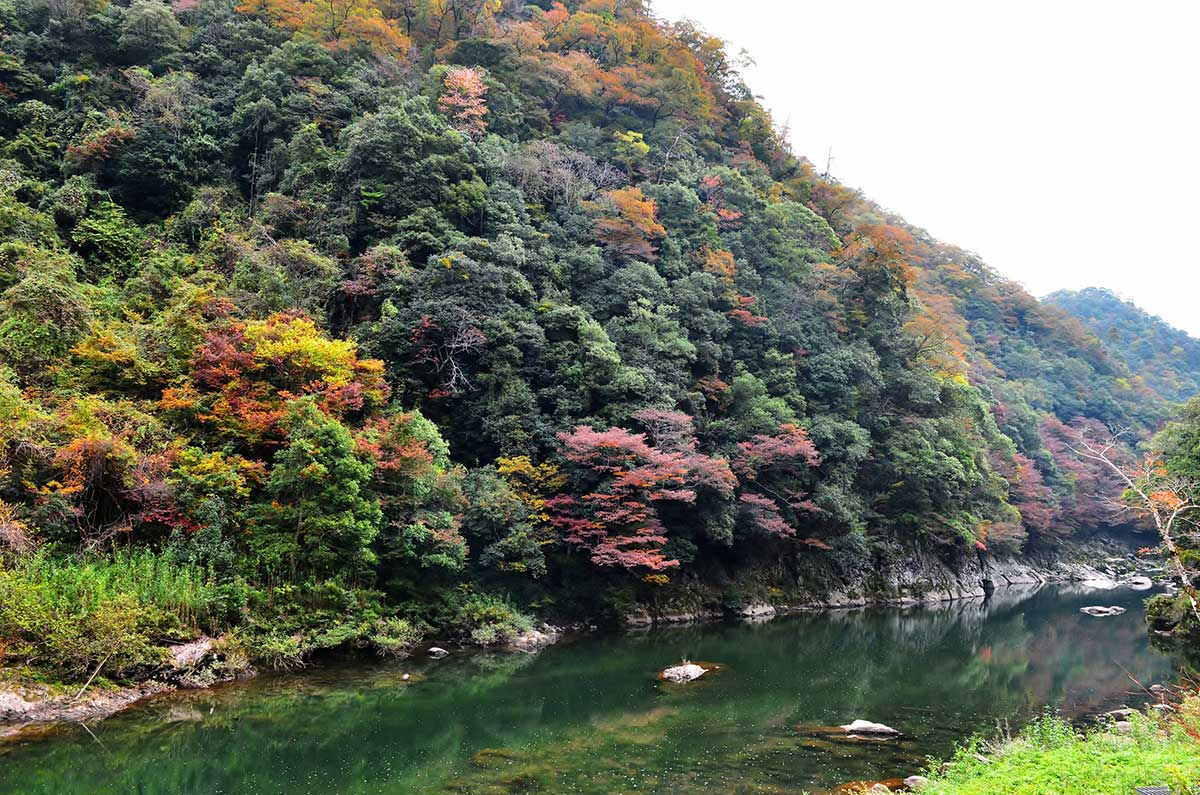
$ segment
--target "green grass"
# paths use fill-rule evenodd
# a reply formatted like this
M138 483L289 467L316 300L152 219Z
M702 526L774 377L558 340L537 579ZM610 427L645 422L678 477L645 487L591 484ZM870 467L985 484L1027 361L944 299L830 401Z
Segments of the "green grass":
M164 557L147 551L81 558L57 558L39 553L0 570L0 661L10 665L29 665L72 681L85 677L99 665L105 674L122 678L163 662L163 643L195 637L203 629L213 629L223 608L223 588L213 585L200 569L175 563Z
M24 586L37 589L70 609L85 612L96 609L102 603L119 595L127 595L144 604L151 604L176 615L184 625L196 625L207 616L213 588L204 572L197 567L174 563L166 557L147 550L130 552L119 551L111 555L76 558L55 558L41 553L26 559L0 575L21 581Z
M1129 734L1122 734L1106 726L1084 733L1057 717L1047 715L1013 738L989 743L975 738L960 749L943 773L934 764L930 783L919 790L925 795L1132 795L1136 786L1169 785L1175 795L1200 793L1200 740L1188 733L1187 726L1200 727L1200 697L1194 696L1182 705L1180 714L1165 719L1134 714Z

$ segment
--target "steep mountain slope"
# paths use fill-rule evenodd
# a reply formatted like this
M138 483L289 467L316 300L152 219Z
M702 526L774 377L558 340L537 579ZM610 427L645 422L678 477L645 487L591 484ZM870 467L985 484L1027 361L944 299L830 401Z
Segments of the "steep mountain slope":
M147 604L108 604L144 638L159 623L213 631L241 625L259 653L283 662L312 648L359 641L401 650L430 622L488 643L521 626L509 601L593 613L700 584L715 593L768 570L756 587L786 591L813 570L859 578L915 546L932 555L1041 548L1106 520L1101 497L1116 487L1069 452L1072 437L1110 421L1150 429L1165 403L1066 312L1041 304L968 253L939 243L793 156L726 58L721 42L690 26L661 24L638 2L275 0L136 1L0 5L0 158L0 358L0 555L16 572L6 587L45 607L37 566L65 567L57 583L104 568L189 584L187 604L139 590ZM0 599L0 632L15 654L85 671L94 652L39 653L35 608L7 614ZM122 664L144 665L145 643Z
M1183 402L1200 392L1200 341L1104 288L1087 288L1079 291L1061 290L1046 296L1043 301L1066 311L1083 323L1130 372L1164 398L1171 401Z

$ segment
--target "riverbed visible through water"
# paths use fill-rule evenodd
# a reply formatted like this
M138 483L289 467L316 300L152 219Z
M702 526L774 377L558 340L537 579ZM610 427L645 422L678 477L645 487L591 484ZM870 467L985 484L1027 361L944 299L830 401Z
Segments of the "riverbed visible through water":
M758 624L705 624L568 640L534 655L456 652L446 659L326 666L295 674L164 697L87 728L75 726L0 749L0 794L283 795L593 793L670 793L674 795L792 794L826 790L850 780L902 777L921 771L927 756L944 757L968 734L995 732L999 721L1016 728L1049 706L1076 718L1141 700L1129 675L1148 685L1173 678L1173 662L1148 643L1141 605L1146 593L1045 587L1036 591L1001 589L988 601L960 601L929 608L836 611L789 616ZM889 724L905 736L883 742L848 741L818 729L858 718ZM685 686L659 682L656 672L684 658L720 664L719 670ZM1090 604L1126 606L1125 615L1096 618L1078 612Z

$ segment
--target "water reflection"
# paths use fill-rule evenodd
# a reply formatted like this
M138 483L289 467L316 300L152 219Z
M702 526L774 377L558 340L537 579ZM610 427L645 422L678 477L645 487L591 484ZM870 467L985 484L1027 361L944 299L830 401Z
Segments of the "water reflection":
M1141 594L1129 591L1074 594L1047 590L1000 590L989 602L952 602L938 609L874 610L801 615L761 624L688 626L627 636L580 639L532 656L458 654L426 666L338 667L163 700L93 727L97 739L75 729L53 739L7 748L0 760L0 793L319 793L597 793L630 792L710 793L794 793L851 780L912 774L927 754L945 755L963 735L990 728L1005 717L1018 724L1051 703L1072 715L1091 714L1134 699L1128 671L1147 684L1171 677L1172 661L1150 647L1141 618ZM905 732L904 740L856 744L812 729L856 718L885 722ZM723 663L721 673L682 687L656 682L654 673L683 657ZM1091 618L1077 609L1098 599L1130 608L1122 617ZM411 683L399 679L405 670L417 674Z

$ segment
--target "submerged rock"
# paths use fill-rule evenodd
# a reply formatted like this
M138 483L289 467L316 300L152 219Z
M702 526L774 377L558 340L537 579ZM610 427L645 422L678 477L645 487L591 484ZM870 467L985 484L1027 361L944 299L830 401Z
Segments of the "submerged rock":
M1080 608L1080 612L1084 613L1091 616L1099 617L1119 615L1127 611L1125 608L1117 606L1103 607L1105 606L1089 606Z
M706 673L706 669L699 665L692 663L683 663L683 664L665 669L661 672L660 677L665 680L677 683L683 683L693 681L701 677Z
M841 726L842 729L851 734L883 736L897 736L901 734L898 730L883 724L857 719L850 723Z

